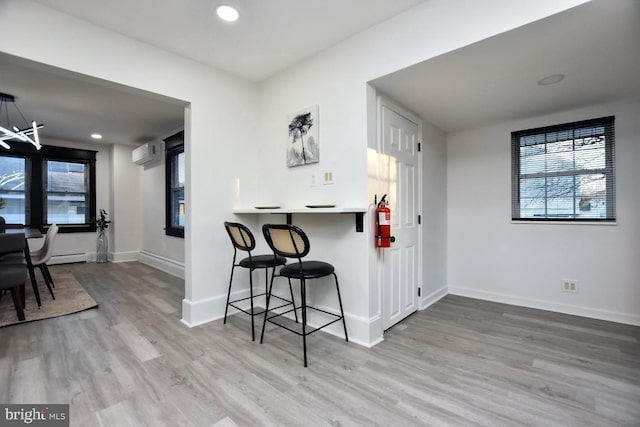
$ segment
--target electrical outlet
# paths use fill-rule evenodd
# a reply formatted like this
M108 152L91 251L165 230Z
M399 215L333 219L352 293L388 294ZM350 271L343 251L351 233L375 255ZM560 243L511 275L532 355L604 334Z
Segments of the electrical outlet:
M574 279L565 279L562 281L562 285L561 289L563 292L576 293L578 292L578 281Z

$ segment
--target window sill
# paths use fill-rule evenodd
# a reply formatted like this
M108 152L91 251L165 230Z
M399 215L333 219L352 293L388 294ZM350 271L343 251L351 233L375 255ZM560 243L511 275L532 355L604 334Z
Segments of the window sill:
M73 225L69 224L58 224L59 229L58 233L93 233L97 231L97 226L90 224L86 225L86 224ZM15 224L7 224L5 228L10 229L36 228L42 231L46 232L50 225L46 225L41 228L36 226L29 225Z
M168 236L180 238L184 238L184 228L179 228L174 227L170 228L165 228L165 235Z
M566 221L544 220L511 220L511 224L526 224L549 225L582 225L595 226L616 226L618 221Z

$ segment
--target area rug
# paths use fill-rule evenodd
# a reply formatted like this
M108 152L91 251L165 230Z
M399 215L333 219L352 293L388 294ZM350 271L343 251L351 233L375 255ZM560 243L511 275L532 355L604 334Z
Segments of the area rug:
M10 325L51 318L62 316L98 307L98 305L88 293L81 286L71 273L65 272L53 274L55 286L53 290L56 300L52 299L41 275L37 275L42 306L38 308L30 281L27 281L26 290L25 321L18 321L12 298L10 293L3 294L0 303L0 327L5 327Z

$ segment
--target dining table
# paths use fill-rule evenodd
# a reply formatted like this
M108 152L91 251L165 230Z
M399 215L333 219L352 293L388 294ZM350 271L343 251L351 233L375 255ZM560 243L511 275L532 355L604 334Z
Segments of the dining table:
M24 233L25 237L25 245L24 254L27 267L34 294L38 307L41 307L41 301L35 274L34 268L32 263L29 245L29 239L36 239L43 238L44 236L39 229L30 227L24 227L22 228L15 228L7 229L5 233ZM23 286L22 291L23 307L26 299L25 294Z

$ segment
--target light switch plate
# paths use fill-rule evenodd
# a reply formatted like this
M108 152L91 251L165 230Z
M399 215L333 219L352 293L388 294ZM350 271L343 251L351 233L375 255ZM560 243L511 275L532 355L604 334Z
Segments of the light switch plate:
M322 184L325 185L335 184L335 172L333 171L326 171L322 173Z

